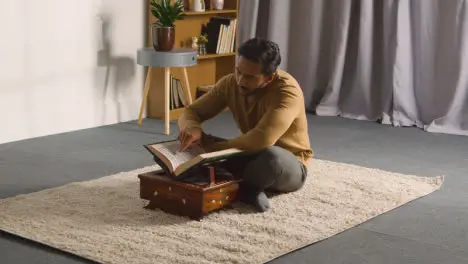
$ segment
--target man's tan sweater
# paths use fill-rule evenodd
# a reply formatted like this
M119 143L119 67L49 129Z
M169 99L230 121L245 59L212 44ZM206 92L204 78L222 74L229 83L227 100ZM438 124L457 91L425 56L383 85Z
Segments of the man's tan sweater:
M308 159L313 158L313 152L310 146L303 94L297 81L290 75L284 71L278 69L278 74L270 84L247 97L238 93L237 86L234 74L230 74L221 78L211 90L187 107L179 120L179 128L200 127L203 122L215 116L228 107L238 127L243 132L241 136L221 142L207 142L202 140L202 146L208 151L213 151L231 148L238 148L244 150L260 150L274 145L290 151L302 162L306 164Z

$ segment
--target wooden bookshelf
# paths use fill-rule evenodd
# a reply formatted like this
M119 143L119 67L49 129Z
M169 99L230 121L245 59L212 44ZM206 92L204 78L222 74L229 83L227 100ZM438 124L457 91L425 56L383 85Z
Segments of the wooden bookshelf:
M195 100L197 87L216 83L220 78L227 74L234 72L235 66L236 52L230 52L230 53L198 55L198 65L187 68L191 94L193 100ZM238 18L238 0L225 0L224 6L224 10L211 10L208 5L205 12L198 12L186 11L184 20L180 20L175 23L176 38L175 39L175 48L184 47L191 47L191 37L201 35L202 26L208 22L212 16L223 17ZM164 119L164 69L154 68L150 77L151 89L148 96L147 111L148 118ZM148 46L152 46L151 35L151 27L155 20L151 13L150 1L148 0L148 22L147 26L148 34ZM177 68L171 68L171 74L175 79L183 80L182 70ZM184 108L170 110L170 120L174 120L178 119ZM237 49L238 29L238 20L237 22L235 37L234 51Z

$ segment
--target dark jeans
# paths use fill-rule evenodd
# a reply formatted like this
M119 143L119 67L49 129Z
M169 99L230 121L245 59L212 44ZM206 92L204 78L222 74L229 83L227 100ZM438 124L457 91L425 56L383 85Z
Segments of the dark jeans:
M302 188L308 173L307 168L290 152L282 148L276 146L272 146L252 154L238 156L232 158L222 165L230 173L242 178L241 187L253 189L258 191L292 192ZM226 140L208 134L204 134L205 140L213 142Z

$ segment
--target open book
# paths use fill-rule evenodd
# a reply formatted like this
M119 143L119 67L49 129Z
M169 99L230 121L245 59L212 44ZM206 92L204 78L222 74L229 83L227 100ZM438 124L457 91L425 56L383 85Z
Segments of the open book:
M193 167L199 165L203 165L221 161L235 155L242 153L242 150L236 149L229 149L213 152L205 152L200 146L193 146L182 152L179 152L180 144L180 140L175 140L173 141L169 141L145 145L145 148L155 157L155 161L159 161L158 163L171 177L178 177Z

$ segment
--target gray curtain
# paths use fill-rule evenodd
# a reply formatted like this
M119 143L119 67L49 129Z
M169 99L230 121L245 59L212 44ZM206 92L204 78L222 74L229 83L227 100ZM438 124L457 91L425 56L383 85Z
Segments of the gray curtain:
M283 60L281 67L295 76L301 84L308 109L321 116L341 116L354 119L376 121L393 126L416 126L430 132L468 135L468 33L467 0L240 0L239 23L239 42L255 36L267 38L279 43L282 52Z

